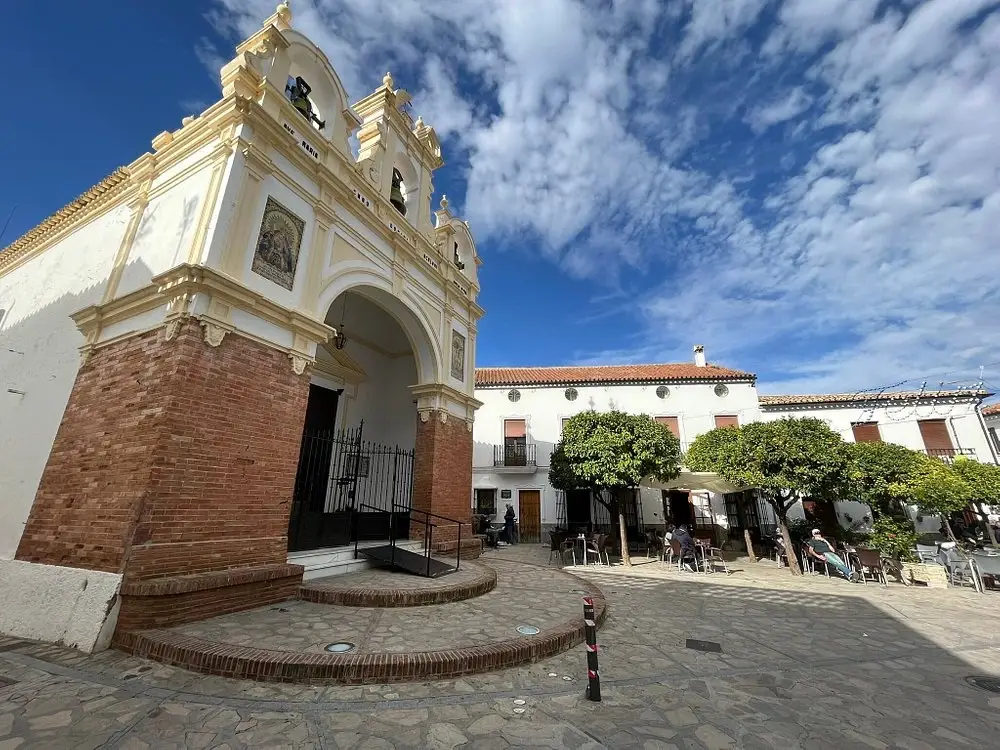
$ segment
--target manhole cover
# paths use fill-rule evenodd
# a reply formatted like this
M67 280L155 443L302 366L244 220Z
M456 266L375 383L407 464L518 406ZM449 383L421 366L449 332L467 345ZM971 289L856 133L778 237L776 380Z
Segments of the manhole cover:
M965 678L966 682L979 689L995 693L1000 693L1000 678L985 676L970 676Z
M332 653L346 653L354 650L355 644L347 642L338 642L336 643L332 643L325 646L325 651Z
M519 634L526 635L536 635L540 632L539 628L532 626L523 625L516 628L516 629Z
M692 639L686 639L686 648L705 652L722 653L721 644L715 642Z

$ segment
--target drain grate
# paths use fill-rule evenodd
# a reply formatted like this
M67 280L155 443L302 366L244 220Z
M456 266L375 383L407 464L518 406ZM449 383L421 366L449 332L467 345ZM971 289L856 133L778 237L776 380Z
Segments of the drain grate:
M720 643L693 639L686 639L686 648L704 652L721 653L722 649Z
M1000 693L1000 678L987 676L969 676L964 679L967 683L979 689L995 693Z

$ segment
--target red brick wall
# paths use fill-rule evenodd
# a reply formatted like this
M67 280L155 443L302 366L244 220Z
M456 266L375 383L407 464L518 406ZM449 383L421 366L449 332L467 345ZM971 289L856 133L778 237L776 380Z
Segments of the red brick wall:
M471 502L473 438L464 420L451 415L442 423L439 412L431 412L427 421L418 420L414 460L413 507L458 520L470 525L462 527L463 540L472 538L471 521ZM456 539L457 526L435 528L433 536L435 542ZM414 512L411 517L411 538L422 538L424 515ZM439 519L435 519L437 523L445 523Z
M129 581L245 566L285 563L287 526L308 390L308 375L295 376L287 355L232 333L216 349L206 344L196 320L184 324L176 338L167 343L162 329L97 350L78 376L17 553L22 560L125 573Z

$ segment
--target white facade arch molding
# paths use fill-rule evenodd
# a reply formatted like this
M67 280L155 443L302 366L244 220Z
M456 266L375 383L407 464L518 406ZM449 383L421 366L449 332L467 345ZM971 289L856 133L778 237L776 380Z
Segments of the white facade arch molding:
M324 130L315 132L331 143L345 156L351 157L349 141L351 135L360 125L360 120L351 108L346 90L326 55L308 38L294 29L287 29L281 33L289 46L279 52L268 76L268 82L283 93L289 80L300 76L308 83L312 90L309 96L318 119L325 121ZM284 64L277 64L281 56L285 57Z
M406 293L403 298L394 294L392 279L377 270L357 262L347 262L335 265L336 272L321 290L313 313L320 319L325 319L332 305L341 294L348 291L366 297L387 312L401 327L413 351L419 384L440 383L443 371L440 336L414 299Z

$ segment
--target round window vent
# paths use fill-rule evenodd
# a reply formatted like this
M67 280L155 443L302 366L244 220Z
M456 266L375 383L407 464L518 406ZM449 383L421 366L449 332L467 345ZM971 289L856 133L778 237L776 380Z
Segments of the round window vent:
M508 392L507 396L509 401L515 403L519 401L521 397L520 391L516 389L513 389Z
M715 386L714 391L715 395L719 397L726 397L729 393L729 388L724 384L720 383Z
M578 397L578 391L574 388L567 388L564 393L565 397L568 401L575 401Z
M667 398L670 394L670 389L665 386L659 386L656 391L656 396L661 399Z

